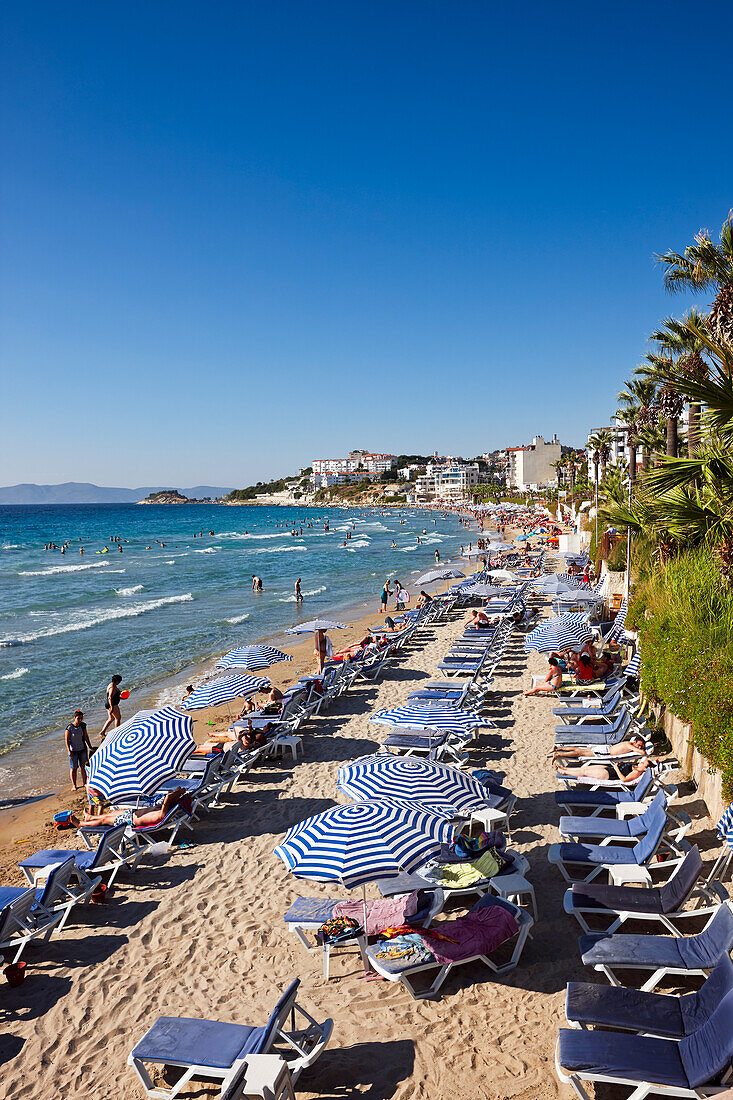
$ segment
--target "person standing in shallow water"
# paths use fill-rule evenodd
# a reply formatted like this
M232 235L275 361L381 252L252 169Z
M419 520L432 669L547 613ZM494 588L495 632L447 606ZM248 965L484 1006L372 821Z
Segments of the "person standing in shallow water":
M301 587L301 579L302 578L298 577L295 583L295 595L296 603L303 603L303 597Z
M121 724L121 713L119 708L119 704L121 697L119 686L122 682L122 677L118 675L113 675L107 689L105 707L108 712L108 718L104 726L100 732L100 739L104 738L108 729L112 726L117 727Z

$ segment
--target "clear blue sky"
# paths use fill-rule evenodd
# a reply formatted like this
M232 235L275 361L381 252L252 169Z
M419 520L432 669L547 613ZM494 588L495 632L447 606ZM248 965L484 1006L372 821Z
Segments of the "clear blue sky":
M653 253L684 246L702 225L717 231L733 203L729 48L730 3L501 4L490 0L360 0L277 2L52 2L9 0L2 5L1 277L3 378L0 482L86 480L107 484L245 484L357 446L380 450L471 454L557 431L565 443L578 443L613 410L616 391L646 351L645 338L662 317L687 303L666 296Z

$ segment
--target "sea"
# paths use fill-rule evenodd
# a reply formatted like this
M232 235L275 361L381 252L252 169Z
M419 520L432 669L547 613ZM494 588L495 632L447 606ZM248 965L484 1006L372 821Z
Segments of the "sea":
M281 636L289 627L318 615L353 615L377 606L384 580L397 578L414 593L414 578L434 566L437 549L442 563L457 557L468 536L455 514L419 510L203 505L40 505L0 506L0 756L61 732L78 706L84 711L92 733L101 726L106 685L115 672L123 677L122 687L132 693L125 709L177 701L189 673L236 646ZM0 781L7 790L16 785L0 764ZM300 576L304 601L296 605L294 584ZM252 592L252 574L262 578L263 592Z

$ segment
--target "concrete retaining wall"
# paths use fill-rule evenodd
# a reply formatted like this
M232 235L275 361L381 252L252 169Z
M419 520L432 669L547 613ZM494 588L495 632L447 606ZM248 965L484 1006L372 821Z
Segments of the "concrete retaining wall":
M691 727L683 722L669 711L663 711L659 719L671 743L675 754L680 763L685 776L695 781L698 793L705 802L713 820L718 820L727 807L722 794L722 777L720 773L710 768L707 762L694 748L691 738Z

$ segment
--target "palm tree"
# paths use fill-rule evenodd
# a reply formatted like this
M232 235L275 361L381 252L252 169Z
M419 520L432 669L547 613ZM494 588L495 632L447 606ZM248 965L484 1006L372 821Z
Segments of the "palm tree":
M606 429L600 429L589 438L589 446L592 450L592 459L594 466L595 498L595 543L598 544L598 498L599 476L599 465L605 466L608 459L613 438L610 432Z
M624 383L624 387L617 396L622 405L616 415L623 425L628 437L629 459L629 475L633 485L636 480L637 467L636 456L640 429L652 419L656 419L657 415L655 407L656 387L652 381L640 377L636 377ZM643 453L643 470L648 468L648 453Z
M669 364L663 386L667 407L676 407L674 396L680 397L680 391L671 386L672 380L698 379L706 376L708 369L702 354L706 349L699 330L706 328L706 320L697 310L691 310L687 317L681 320L670 318L666 319L661 329L652 333L651 339L657 343L661 352L656 365L661 371L663 361ZM690 399L688 407L688 453L694 454L699 442L700 403Z
M733 348L733 210L721 228L719 245L712 241L708 230L702 228L695 237L695 243L686 247L683 254L670 251L656 258L665 266L665 286L671 293L691 289L695 291L715 289L715 297L709 318L709 327L716 340L729 348Z

